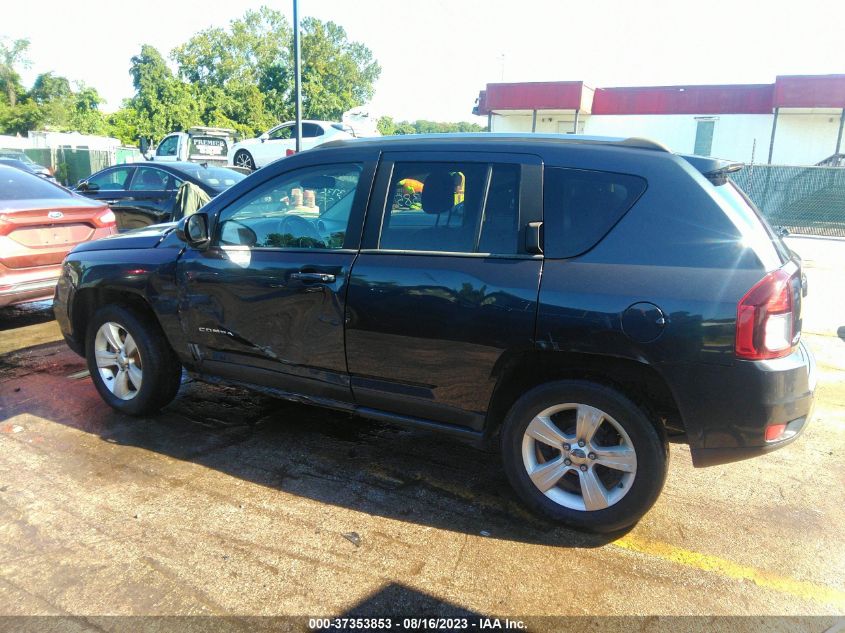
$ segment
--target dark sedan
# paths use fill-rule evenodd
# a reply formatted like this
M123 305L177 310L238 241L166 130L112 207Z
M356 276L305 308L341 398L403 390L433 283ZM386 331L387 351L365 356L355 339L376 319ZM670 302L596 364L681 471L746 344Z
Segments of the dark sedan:
M117 218L118 229L122 231L180 219L176 201L178 189L186 181L198 186L212 198L247 176L227 168L187 162L155 163L145 162L113 166L100 171L81 181L75 186L75 192L104 202L113 210Z

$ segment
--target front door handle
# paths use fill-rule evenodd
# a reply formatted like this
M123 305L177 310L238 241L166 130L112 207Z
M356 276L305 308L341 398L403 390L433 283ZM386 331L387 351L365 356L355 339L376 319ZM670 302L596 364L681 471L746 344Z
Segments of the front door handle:
M304 283L334 283L336 279L335 275L333 274L314 272L295 272L290 274L290 279L303 282Z

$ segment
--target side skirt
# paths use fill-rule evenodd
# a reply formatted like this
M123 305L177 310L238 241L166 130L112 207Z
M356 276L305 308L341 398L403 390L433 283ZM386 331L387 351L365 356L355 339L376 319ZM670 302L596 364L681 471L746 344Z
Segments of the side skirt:
M483 432L449 424L416 417L403 415L368 407L363 407L342 401L321 397L316 397L265 386L200 373L193 371L187 371L189 376L202 382L240 387L272 397L294 402L322 407L357 415L361 417L408 428L421 429L445 434L478 448L487 447Z

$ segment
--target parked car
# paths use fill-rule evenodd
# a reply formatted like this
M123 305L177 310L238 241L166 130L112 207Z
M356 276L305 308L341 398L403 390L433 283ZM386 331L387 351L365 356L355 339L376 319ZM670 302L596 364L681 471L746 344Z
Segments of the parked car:
M74 245L116 233L114 215L106 206L82 197L26 171L5 165L0 165L0 307L15 304L52 298L63 260Z
M54 182L56 182L52 172L47 168L33 161L23 152L19 150L10 150L0 149L0 161L11 166L25 169ZM15 161L13 163L6 161Z
M528 508L578 528L610 532L633 524L652 506L662 489L668 466L668 437L688 443L696 467L724 463L764 454L794 441L810 420L816 378L813 358L801 341L801 267L728 175L741 166L710 158L680 156L651 141L551 135L468 135L448 137L393 137L335 142L278 162L250 176L177 225L81 245L68 256L56 297L56 315L68 344L87 359L95 387L107 404L126 414L146 415L169 403L179 388L182 367L200 379L229 382L371 418L430 430L500 450L509 481Z
M263 167L273 161L291 154L295 149L295 122L285 122L271 129L257 138L246 139L232 145L229 152L229 160L231 165L248 168L252 170ZM307 120L302 122L302 141L301 146L304 151L330 141L354 138L352 128L347 125L326 121Z
M149 157L150 160L158 162L186 162L205 163L222 166L227 166L227 157L230 145L234 142L235 131L227 128L193 127L185 132L175 132L164 137ZM142 140L142 154L147 154L145 144Z
M141 162L108 167L79 182L74 190L82 195L102 201L110 206L117 217L117 226L120 231L138 228L179 219L176 197L180 185L186 181L191 182L205 191L209 196L214 197L234 184L243 180L246 176L228 168L187 162L155 163Z

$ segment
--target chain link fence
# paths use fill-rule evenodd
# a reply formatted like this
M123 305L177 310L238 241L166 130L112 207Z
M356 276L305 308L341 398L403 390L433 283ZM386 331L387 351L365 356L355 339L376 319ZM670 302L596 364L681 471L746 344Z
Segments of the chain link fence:
M790 233L845 238L845 167L790 166L778 165L747 165L744 169L732 175L732 179L748 194L772 226L786 228Z

